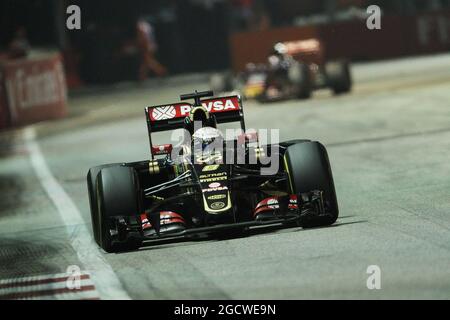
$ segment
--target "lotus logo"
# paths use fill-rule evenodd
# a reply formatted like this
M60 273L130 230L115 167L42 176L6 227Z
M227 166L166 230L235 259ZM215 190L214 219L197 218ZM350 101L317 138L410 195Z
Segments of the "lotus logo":
M225 207L225 203L220 201L219 202L215 202L210 205L210 208L214 210L219 210Z

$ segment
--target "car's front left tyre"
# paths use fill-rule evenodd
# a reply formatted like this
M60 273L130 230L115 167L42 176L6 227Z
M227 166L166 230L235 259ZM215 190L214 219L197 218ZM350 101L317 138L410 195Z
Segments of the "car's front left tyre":
M298 143L289 146L286 151L284 157L284 161L285 169L288 175L288 184L289 192L293 194L297 194L310 192L316 190L323 192L323 198L327 214L311 220L302 227L313 227L330 225L334 223L338 217L339 212L334 183L327 152L324 146L320 143L315 141Z

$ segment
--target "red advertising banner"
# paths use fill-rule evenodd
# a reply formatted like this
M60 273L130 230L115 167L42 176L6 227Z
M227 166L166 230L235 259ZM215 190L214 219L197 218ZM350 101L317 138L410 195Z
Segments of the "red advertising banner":
M65 116L67 112L66 102L67 98L66 82L61 58L59 54L52 55L38 59L23 59L5 62L1 66L3 94L6 99L9 116L9 123L12 125L22 125L44 120L58 118Z

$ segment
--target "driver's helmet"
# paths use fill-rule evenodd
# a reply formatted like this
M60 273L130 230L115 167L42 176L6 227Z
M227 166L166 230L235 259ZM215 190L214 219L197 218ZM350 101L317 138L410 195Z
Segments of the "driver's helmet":
M208 146L214 143L214 142L218 143L223 142L223 136L221 132L217 129L213 127L203 127L194 132L192 139L192 144L194 152L204 152ZM214 149L212 146L211 149L206 151L210 151Z
M273 54L279 55L281 56L287 54L287 47L284 43L278 42L280 43L276 43L273 48Z

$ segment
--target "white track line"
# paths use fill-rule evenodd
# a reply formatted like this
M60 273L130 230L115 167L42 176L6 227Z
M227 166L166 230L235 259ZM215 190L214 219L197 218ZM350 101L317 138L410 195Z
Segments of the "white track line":
M38 144L35 140L35 132L33 127L27 127L24 132L25 145L29 153L30 160L33 168L42 186L54 204L66 227L70 240L71 245L77 254L80 261L89 272L99 294L102 299L130 299L112 268L104 258L97 245L93 240L78 209L51 172L47 164ZM73 228L68 227L75 224L79 226Z

